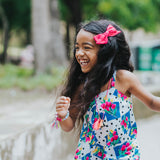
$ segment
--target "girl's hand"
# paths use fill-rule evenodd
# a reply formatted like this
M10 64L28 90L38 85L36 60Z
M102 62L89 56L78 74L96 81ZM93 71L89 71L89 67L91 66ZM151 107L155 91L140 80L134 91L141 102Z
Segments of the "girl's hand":
M68 97L62 96L60 97L59 97L56 103L56 110L58 117L62 119L65 118L66 114L67 116L68 107L69 109L71 99Z

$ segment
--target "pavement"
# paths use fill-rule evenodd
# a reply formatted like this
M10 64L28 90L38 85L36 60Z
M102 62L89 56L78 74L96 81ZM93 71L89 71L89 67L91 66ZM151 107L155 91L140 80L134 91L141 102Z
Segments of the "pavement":
M0 93L2 100L0 100L0 106L1 104L0 111L0 141L9 137L15 134L20 133L27 129L42 123L46 121L48 119L49 113L53 107L53 103L54 101L52 95L53 94L46 94L40 91L42 93L32 92L25 92L19 91L15 89L10 89L12 90L4 90Z
M160 131L160 116L156 115L146 119L138 120L137 122L138 132L138 136L137 136L141 150L141 160L160 160L159 153L160 155L160 139L159 135Z
M72 133L67 135L59 130L53 131L48 123L49 119L49 115L54 109L54 105L55 93L49 93L40 90L36 91L27 92L23 92L16 89L0 90L0 150L0 159L5 160L55 160L71 160L73 155L73 138ZM160 115L153 115L148 118L140 119L137 120L138 130L138 139L141 149L141 160L160 160L159 156L160 148L160 140L159 136L160 130ZM140 81L144 84L146 89L154 93L160 91L159 78L160 80L160 73L138 73L134 73L139 77ZM65 134L67 138L63 138ZM63 136L62 140L60 136ZM63 155L60 154L63 153Z

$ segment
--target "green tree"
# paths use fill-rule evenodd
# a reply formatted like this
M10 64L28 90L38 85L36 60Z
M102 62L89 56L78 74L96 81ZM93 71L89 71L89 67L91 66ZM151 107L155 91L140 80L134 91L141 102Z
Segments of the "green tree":
M155 31L157 24L159 23L158 18L159 16L157 7L154 4L152 0L120 0L122 1L114 0L100 0L98 5L97 8L100 14L104 15L104 16L113 20L119 23L125 27L130 30L134 30L140 27L145 29L147 31Z
M66 33L65 37L66 51L67 58L70 59L70 29L69 29L72 24L75 28L77 30L78 25L82 20L82 5L80 0L59 0L58 3L59 1L59 6L61 17L66 23Z
M26 43L30 42L31 24L31 1L29 0L11 0L0 0L1 5L3 8L5 12L9 22L9 30L21 31L25 31L27 39L26 38Z
M76 0L75 4L74 1L66 0L59 0L59 6L61 13L61 18L66 21L66 41L68 59L70 50L69 47L70 43L69 32L69 26L73 24L76 28L81 21L98 19L101 18L105 18L110 19L117 22L119 24L128 29L132 31L138 28L143 28L147 31L156 31L157 26L159 23L160 15L159 17L160 4L160 0L120 0L122 1L116 0Z
M1 26L3 29L2 37L3 45L3 50L1 55L0 56L0 61L3 65L4 64L6 59L7 53L8 42L9 36L9 26L7 17L5 12L1 4L0 5L0 12L1 22L2 22Z
M0 58L1 63L5 63L7 55L7 50L9 38L10 32L12 30L19 32L17 31L24 31L25 34L26 32L26 41L23 43L30 43L31 41L31 20L30 16L31 12L31 4L30 0L9 0L0 0L0 12L1 16L0 21L0 28L3 32L4 33L3 40L3 51Z

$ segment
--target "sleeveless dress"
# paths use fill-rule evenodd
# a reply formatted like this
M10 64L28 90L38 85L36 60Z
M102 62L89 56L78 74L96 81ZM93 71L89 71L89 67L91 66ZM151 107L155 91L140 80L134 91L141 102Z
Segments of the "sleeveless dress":
M81 132L80 137L74 158L74 160L139 160L140 158L139 147L137 143L137 127L133 113L132 98L126 96L119 91L114 87L116 75L116 72L114 72L111 84L111 88L102 92L98 95L95 98L91 103L88 110L84 116L84 120ZM96 130L93 127L94 122L100 117L103 121L103 125L100 129ZM98 112L96 107L96 106L98 107Z

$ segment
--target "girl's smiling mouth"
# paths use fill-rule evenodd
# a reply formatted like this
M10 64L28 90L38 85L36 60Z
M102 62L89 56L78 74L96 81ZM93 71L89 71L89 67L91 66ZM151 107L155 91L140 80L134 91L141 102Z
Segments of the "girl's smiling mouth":
M81 59L83 60L79 60L79 62L82 68L83 67L84 67L88 65L89 61L90 60L85 60Z

